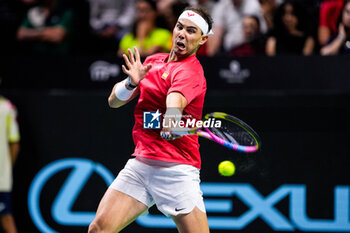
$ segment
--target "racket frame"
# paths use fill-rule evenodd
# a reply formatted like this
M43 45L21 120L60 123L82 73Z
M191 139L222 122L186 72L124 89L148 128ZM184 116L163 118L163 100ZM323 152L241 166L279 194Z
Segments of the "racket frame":
M257 145L251 146L245 146L230 142L223 139L219 137L213 133L207 128L201 127L203 128L195 128L178 130L172 131L173 134L180 135L197 135L206 138L224 146L231 149L241 152L247 153L251 153L255 152L259 149L261 144L260 139L256 132L249 126L238 118L232 116L222 112L214 112L205 115L204 119L208 119L211 117L218 119L226 120L237 125L241 128L245 130L253 138Z

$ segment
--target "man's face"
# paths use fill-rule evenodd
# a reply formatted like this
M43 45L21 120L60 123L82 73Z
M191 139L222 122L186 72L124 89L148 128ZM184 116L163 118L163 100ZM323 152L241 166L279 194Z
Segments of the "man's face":
M293 6L290 4L286 4L284 8L284 13L282 17L282 20L286 28L289 30L295 29L298 25L298 19L294 12Z
M146 20L151 20L151 21L155 20L156 16L156 13L149 3L148 3L145 1L138 1L136 5L136 16L138 20L142 21Z
M248 40L249 40L255 37L259 32L259 28L258 24L254 18L250 17L245 17L243 20L243 27L244 37Z
M206 35L202 35L201 29L195 24L189 20L185 19L179 19L173 31L173 36L172 40L173 42L173 46L172 50L174 51L176 55L181 57L185 56L189 56L195 53L201 45L203 45L207 40L208 36Z

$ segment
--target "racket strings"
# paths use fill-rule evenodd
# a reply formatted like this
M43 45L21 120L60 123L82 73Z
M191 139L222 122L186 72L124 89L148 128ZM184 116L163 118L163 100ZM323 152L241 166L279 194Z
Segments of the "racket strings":
M254 146L257 144L256 141L252 135L245 129L238 124L236 124L232 122L224 120L221 120L221 127L219 128L212 127L208 129L217 136L229 142L236 144L247 146Z

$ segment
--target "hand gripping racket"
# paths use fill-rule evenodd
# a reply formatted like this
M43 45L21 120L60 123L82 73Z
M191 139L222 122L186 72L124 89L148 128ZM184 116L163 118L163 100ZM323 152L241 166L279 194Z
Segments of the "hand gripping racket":
M214 126L207 127L184 129L177 129L170 133L177 135L197 135L206 138L224 146L231 149L241 152L250 153L255 152L261 147L261 143L260 138L256 132L247 124L241 120L235 117L225 113L217 112L207 114L204 118L205 120L209 120L221 121L221 127L212 127Z

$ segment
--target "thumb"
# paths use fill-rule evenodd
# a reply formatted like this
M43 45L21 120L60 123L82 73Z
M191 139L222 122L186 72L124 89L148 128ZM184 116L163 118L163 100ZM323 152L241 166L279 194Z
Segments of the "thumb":
M152 67L152 65L151 64L147 64L145 67L145 71L148 72Z

